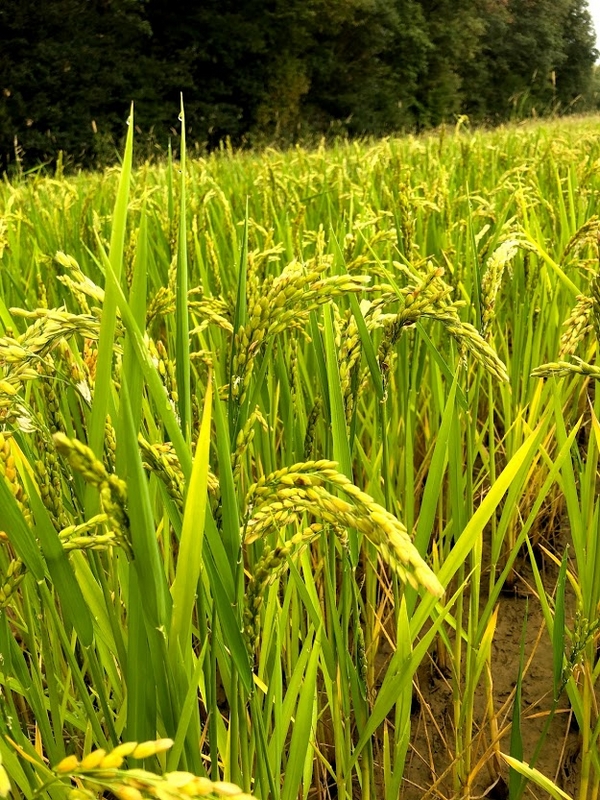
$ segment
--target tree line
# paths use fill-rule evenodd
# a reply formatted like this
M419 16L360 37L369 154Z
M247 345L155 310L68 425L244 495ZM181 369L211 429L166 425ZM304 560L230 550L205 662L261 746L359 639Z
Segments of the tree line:
M235 145L271 142L284 144L324 134L369 135L428 128L465 114L474 122L496 123L510 118L597 107L595 35L586 0L206 0L184 4L169 0L0 0L0 169L53 161L62 150L75 165L96 166L114 160L130 101L135 101L135 118L147 153L163 149L176 132L180 92L185 100L187 137L201 148L213 148L227 138Z

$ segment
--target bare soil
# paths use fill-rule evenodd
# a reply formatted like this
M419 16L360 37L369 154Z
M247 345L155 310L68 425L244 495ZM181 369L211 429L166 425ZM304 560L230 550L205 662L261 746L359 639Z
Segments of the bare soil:
M491 800L506 800L508 796L508 769L503 761L494 754L494 741L502 752L509 753L515 690L519 668L523 627L526 618L524 673L522 684L521 720L524 761L529 762L539 742L552 706L553 678L553 651L537 596L530 566L523 562L518 569L513 593L500 596L497 625L492 647L491 694L494 712L489 710L490 684L482 675L474 709L474 737L468 786L460 785L453 775L456 745L454 731L454 710L450 677L434 654L419 670L415 683L417 698L413 718L411 749L408 755L402 797L408 800L427 798L487 797ZM547 732L535 767L572 796L576 796L579 767L579 733L564 692L558 709ZM551 596L555 587L557 570L545 563L544 578L547 591ZM523 797L546 799L549 795L530 783ZM569 606L573 606L573 598L569 598Z

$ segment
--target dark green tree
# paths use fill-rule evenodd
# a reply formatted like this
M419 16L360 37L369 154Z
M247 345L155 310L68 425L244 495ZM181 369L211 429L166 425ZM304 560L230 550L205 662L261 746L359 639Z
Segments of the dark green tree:
M419 80L415 95L419 109L418 122L421 128L438 124L461 112L466 99L463 87L463 75L479 54L484 26L480 16L477 0L419 0L426 26L426 33L430 46L428 50L426 68Z
M478 118L484 118L493 121L535 113L540 114L568 107L578 95L587 91L596 55L592 25L585 0L481 0L480 17L483 23L479 57L463 73L467 112Z
M561 66L557 68L555 80L556 97L563 109L589 107L593 105L592 88L594 65L599 54L596 48L596 38L592 20L586 0L572 0L563 20L562 29L562 47L565 57Z
M128 106L142 80L143 68L139 54L142 42L150 33L143 16L143 4L137 0L46 0L42 3L32 0L3 0L0 4L0 157L5 168L17 151L25 155L28 163L53 159L60 150L67 151L78 161L104 160L112 150L114 133L122 129Z

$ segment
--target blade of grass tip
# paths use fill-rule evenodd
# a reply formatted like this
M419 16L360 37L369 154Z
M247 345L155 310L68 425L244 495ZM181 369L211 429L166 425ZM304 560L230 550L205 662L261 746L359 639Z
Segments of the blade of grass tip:
M26 487L30 505L34 516L37 536L55 589L61 601L62 610L68 625L74 628L81 643L85 648L92 644L93 636L93 627L90 613L68 558L54 526L31 478L24 468L20 473Z
M88 444L98 458L102 458L106 419L112 383L112 368L117 310L117 299L114 282L107 281L101 319L97 358L95 387L89 426ZM128 203L132 166L133 142L133 105L128 120L128 129L120 180L114 209L109 252L109 259L116 284L120 284L123 260ZM86 514L88 518L94 514L98 507L98 497L92 486L86 488L85 504Z
M181 130L180 163L181 182L180 187L180 208L179 233L176 284L176 357L175 363L178 398L178 406L182 432L185 440L189 443L191 439L191 410L190 351L188 307L188 263L186 219L186 144L185 115L182 95L180 112Z
M556 800L572 800L571 796L561 789L552 781L536 769L517 759L502 753L502 757L510 767L534 783Z
M235 442L240 423L238 419L239 408L232 392L232 387L236 378L233 374L233 366L236 353L236 347L235 338L240 328L246 324L247 310L247 261L248 239L248 221L249 217L248 206L248 199L246 199L246 205L243 236L238 273L236 305L234 314L233 335L231 339L231 344L229 368L229 407L228 411L231 441Z
M185 655L190 648L191 638L192 617L202 562L202 552L207 501L209 461L212 409L212 377L209 373L201 425L191 477L187 488L181 537L175 577L171 590L173 605L169 638L169 649L172 656L177 654L177 641L179 644L181 653Z
M525 659L525 646L528 616L528 609L526 606L521 635L519 665L516 683L511 726L510 756L522 762L524 752L521 723L522 684ZM518 800L522 793L524 786L523 776L511 767L509 771L509 800Z

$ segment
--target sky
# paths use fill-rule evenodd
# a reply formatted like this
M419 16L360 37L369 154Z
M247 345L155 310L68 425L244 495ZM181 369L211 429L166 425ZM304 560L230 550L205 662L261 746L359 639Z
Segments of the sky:
M594 24L596 30L597 40L597 46L600 51L600 0L588 0L588 4L589 8Z

